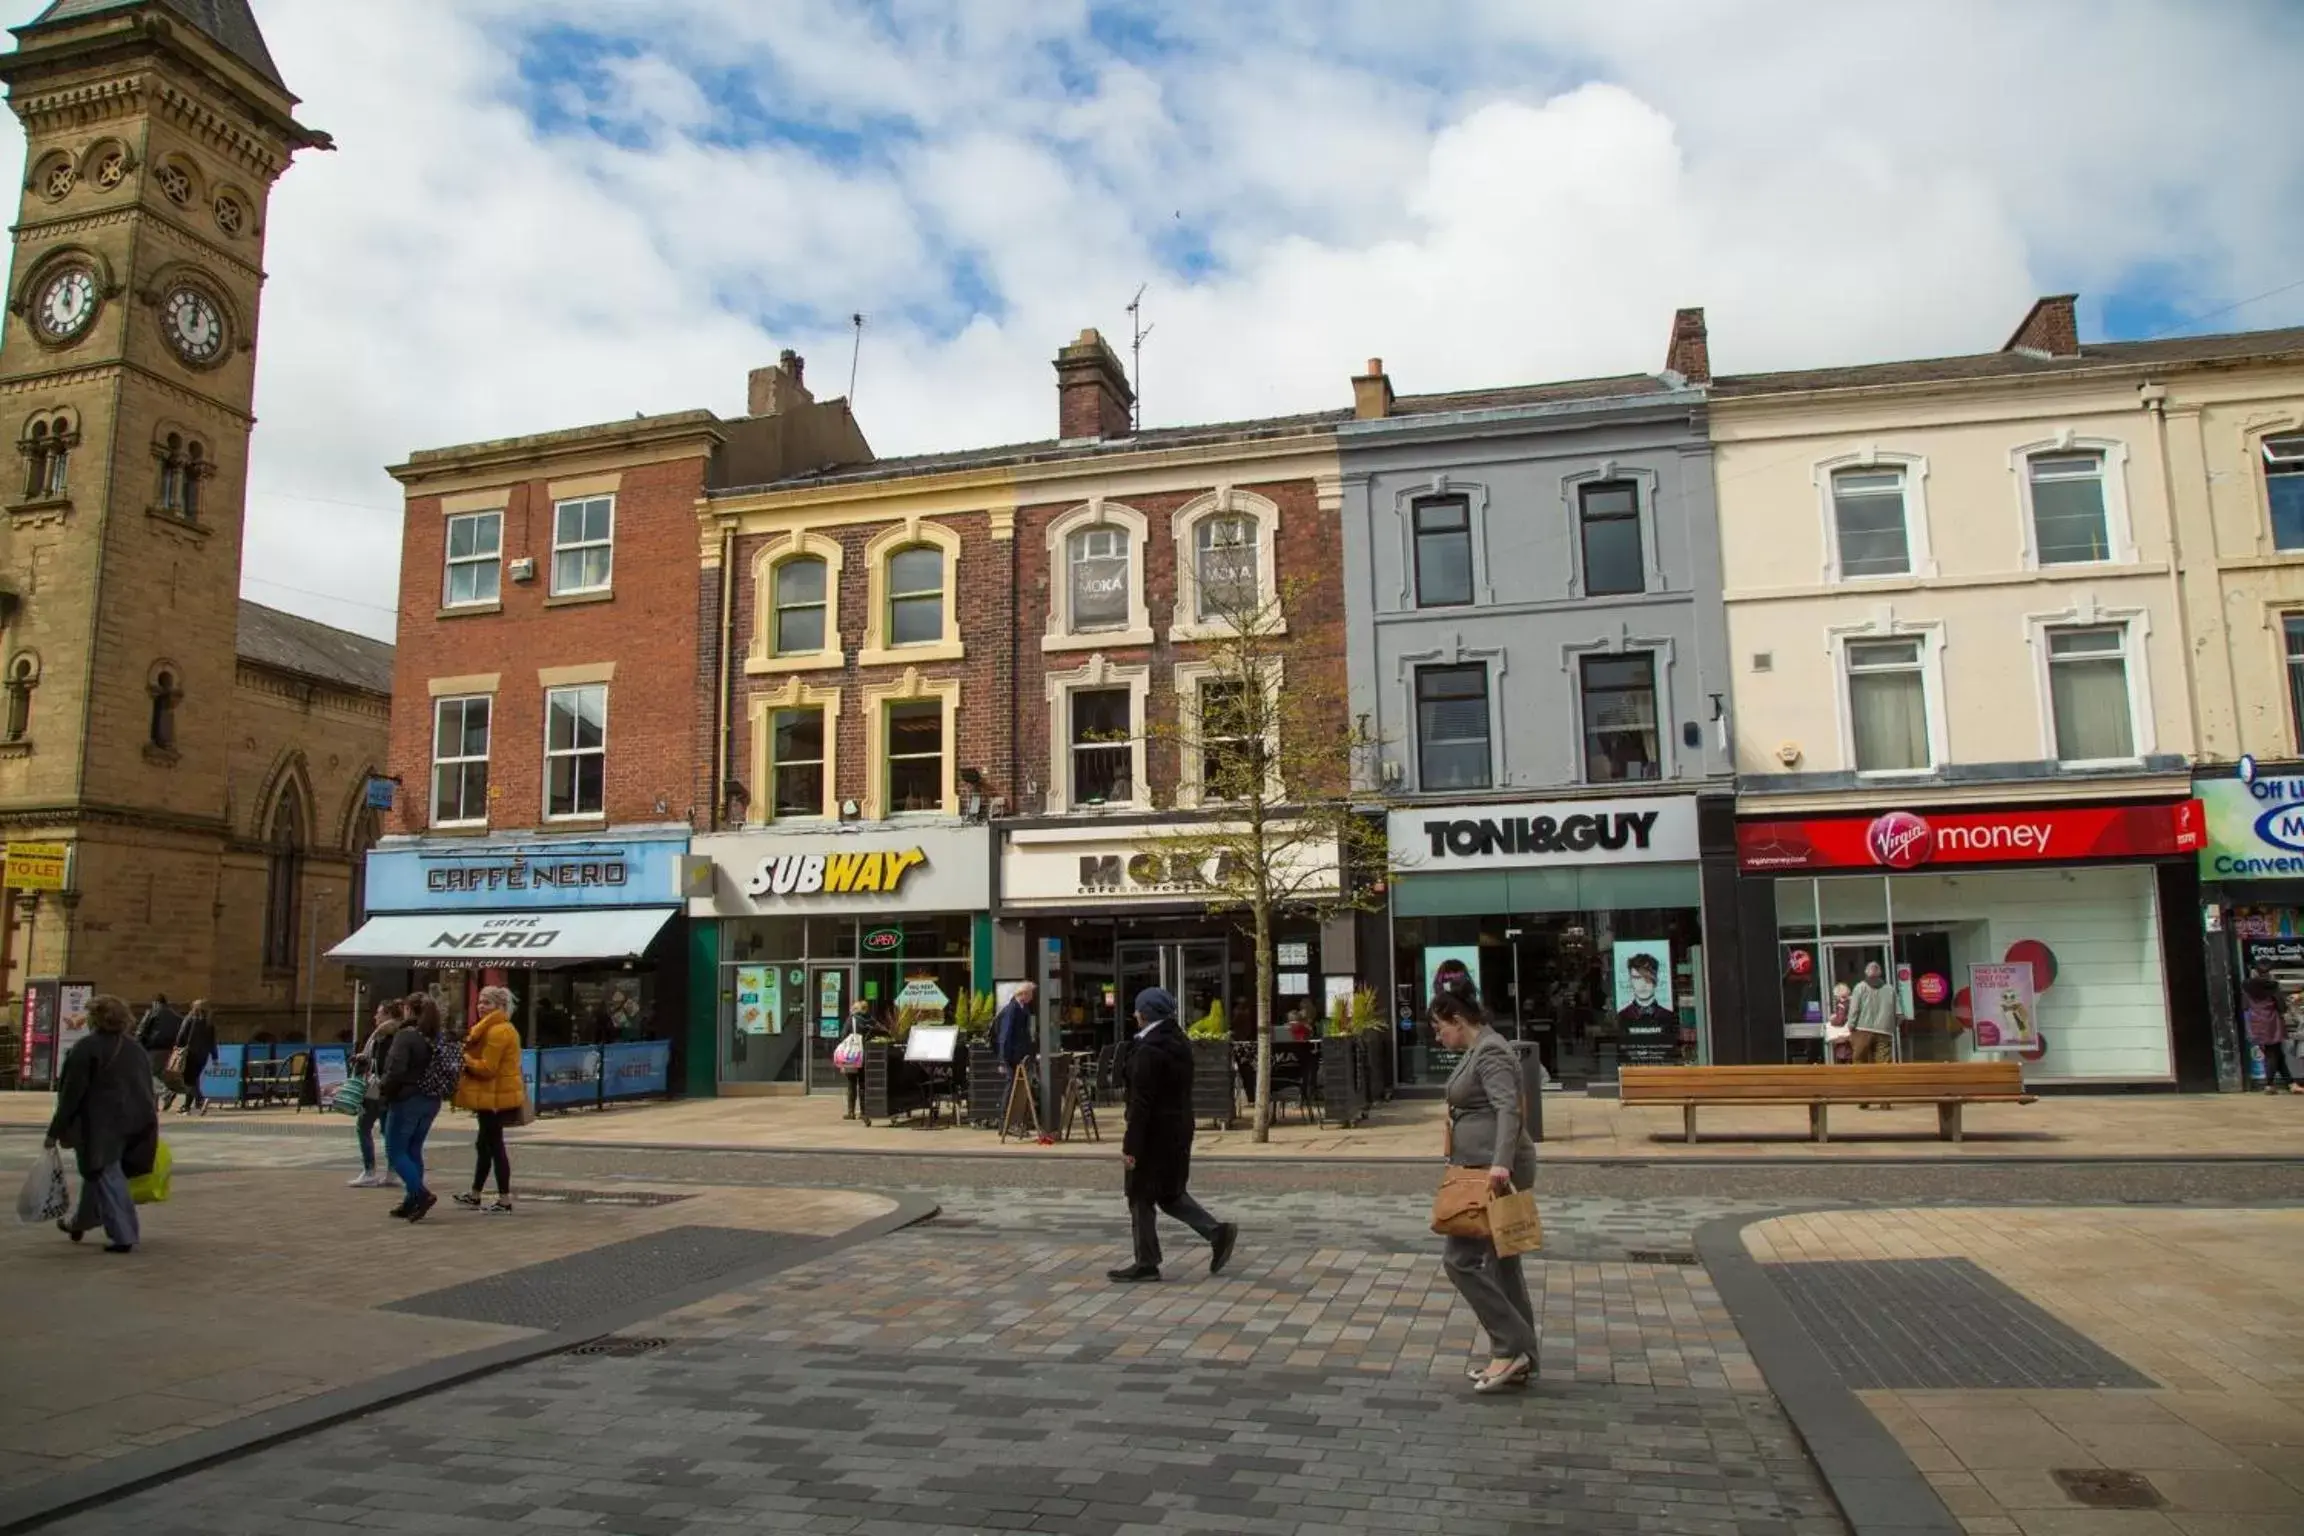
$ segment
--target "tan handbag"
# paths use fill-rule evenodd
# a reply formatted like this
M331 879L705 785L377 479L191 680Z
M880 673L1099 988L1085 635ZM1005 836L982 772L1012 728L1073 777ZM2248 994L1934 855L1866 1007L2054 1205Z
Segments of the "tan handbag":
M1455 1237L1487 1237L1489 1233L1487 1208L1489 1185L1487 1169L1450 1165L1444 1168L1443 1178L1434 1198L1430 1226L1435 1234ZM1453 1125L1451 1121L1444 1125L1443 1158L1452 1155Z
M1512 1190L1500 1195L1493 1195L1487 1200L1484 1215L1490 1238L1498 1256L1508 1258L1540 1249L1542 1244L1541 1220L1532 1190Z

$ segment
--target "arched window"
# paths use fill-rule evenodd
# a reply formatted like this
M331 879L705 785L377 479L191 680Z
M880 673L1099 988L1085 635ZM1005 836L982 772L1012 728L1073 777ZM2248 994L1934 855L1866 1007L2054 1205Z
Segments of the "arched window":
M67 417L39 417L30 422L19 447L26 464L24 499L31 501L61 498L67 494L69 450L78 440Z
M211 470L205 459L203 446L195 440L189 444L186 451L186 461L181 476L182 492L181 512L188 519L197 519L201 510L201 484Z
M905 548L892 555L888 562L888 631L890 646L933 644L944 638L944 553L939 547L923 544Z
M270 848L263 946L263 962L268 969L291 970L295 968L303 842L301 796L293 781L282 790L268 831Z
M1256 614L1263 602L1258 561L1258 525L1255 517L1234 512L1209 516L1199 522L1195 534L1195 569L1199 617L1202 622L1245 622Z
M775 567L773 653L779 656L804 655L820 652L826 649L827 567L825 560L812 556L797 556L783 561Z
M157 510L189 521L197 520L202 509L202 483L213 473L214 465L201 442L180 432L171 431L155 438L152 450L158 465Z
M19 654L9 665L6 681L5 738L8 742L22 742L28 738L33 696L39 681L39 661L31 655Z
M178 678L173 670L163 668L155 672L148 687L151 703L148 739L149 745L164 752L175 750L175 706L182 696Z
M172 433L166 436L159 445L160 472L159 493L159 505L164 511L176 511L181 508L183 497L183 441L180 435Z

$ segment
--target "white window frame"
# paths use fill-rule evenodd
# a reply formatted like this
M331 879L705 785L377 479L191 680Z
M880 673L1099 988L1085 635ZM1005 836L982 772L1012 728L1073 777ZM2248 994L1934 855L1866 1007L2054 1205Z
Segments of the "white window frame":
M2277 606L2271 610L2282 682L2288 694L2288 741L2294 754L2304 755L2304 708L2299 707L2295 674L2304 663L2304 653L2290 653L2288 642L2288 627L2292 622L2304 627L2304 610Z
M962 539L956 531L940 523L915 515L880 531L866 545L869 603L864 640L856 661L858 666L903 666L964 659L965 648L960 635L958 594L962 589ZM937 641L892 645L889 640L891 591L889 569L894 554L922 544L942 550L943 557L942 637Z
M488 805L494 788L492 757L496 720L494 692L473 691L431 697L433 720L428 783L428 825L435 828L451 828L485 826L489 823ZM475 701L486 701L489 711L487 751L477 757L460 755L444 759L440 754L440 724L442 708L450 704L465 705ZM439 768L451 763L461 766L473 762L483 763L488 769L488 787L482 793L481 815L447 819L441 818L438 791Z
M1945 701L1943 654L1946 639L1943 621L1912 622L1898 619L1891 611L1884 611L1866 624L1833 627L1826 632L1835 685L1833 691L1842 765L1847 772L1863 781L1889 781L1926 778L1939 774L1951 760ZM1923 768L1863 770L1857 767L1847 646L1850 641L1919 639L1919 654L1930 763Z
M1093 814L1151 807L1147 771L1147 717L1151 672L1150 665L1114 665L1103 653L1095 653L1079 669L1049 674L1044 682L1049 724L1049 758L1045 807L1048 815L1084 811ZM1130 768L1131 798L1125 802L1109 801L1095 808L1076 807L1071 801L1072 694L1085 691L1123 688L1130 693Z
M475 609L501 606L504 509L488 509L448 515L444 525L442 606L444 610ZM494 550L490 555L458 557L452 556L454 530L458 524L485 520L494 519L497 536ZM488 597L457 600L453 595L453 579L459 567L475 567L483 565L494 565L497 574L496 591Z
M1200 727L1200 693L1203 685L1238 681L1230 669L1211 662L1183 662L1173 667L1180 731L1176 804L1181 808L1228 805L1236 802L1208 798L1203 791ZM1266 801L1275 802L1285 799L1285 787L1279 778L1278 761L1281 748L1274 719L1274 732L1267 736L1267 761L1273 766L1267 777ZM1268 689L1276 696L1284 684L1285 672L1282 658L1272 657L1265 665Z
M1931 544L1926 489L1929 468L1926 456L1883 449L1869 442L1850 452L1814 461L1811 476L1817 492L1823 544L1821 580L1824 584L1913 582L1937 575L1937 564ZM1904 476L1904 509L1909 571L1903 573L1851 576L1841 575L1832 477L1841 470L1876 471L1888 468L1901 470Z
M1044 653L1120 648L1153 644L1155 636L1145 594L1145 568L1149 543L1149 521L1144 514L1122 503L1095 498L1061 515L1049 525L1046 536L1050 589L1046 629L1041 646ZM1121 627L1076 631L1071 614L1072 589L1069 554L1073 534L1105 527L1124 532L1130 540L1127 586L1127 620Z
M1176 593L1168 631L1170 639L1181 641L1219 639L1231 634L1231 627L1220 621L1202 621L1199 616L1197 529L1209 517L1230 516L1252 517L1257 523L1257 563L1259 594L1265 606L1264 634L1286 634L1285 615L1279 611L1276 552L1282 526L1279 505L1260 495L1226 486L1193 499L1177 510L1171 519L1176 559Z
M811 687L797 677L788 677L781 686L752 693L745 702L751 730L751 798L746 807L746 823L755 825L834 818L837 809L839 720L844 701L840 687ZM773 720L778 711L817 708L826 717L821 805L813 815L780 817L774 813L773 774L774 763Z
M2272 461L2304 465L2304 416L2292 416L2275 421L2261 423L2250 429L2250 459L2254 467L2261 546L2262 551L2279 558L2304 557L2304 546L2284 550L2276 543L2271 516ZM2298 439L2300 453L2274 455L2271 445L2274 441Z
M606 779L609 729L609 685L603 682L583 682L545 688L543 714L543 761L539 787L543 820L556 823L598 821L606 818L608 790ZM564 694L581 694L593 691L600 693L601 741L597 750L575 747L555 749L551 740L554 698ZM555 761L576 758L599 756L601 768L601 803L598 809L555 813L551 810L552 774Z
M551 596L590 596L613 591L614 573L614 555L617 495L613 491L561 498L553 502ZM565 544L560 537L561 516L564 509L600 501L607 502L609 523L607 537L598 540L584 539ZM564 587L560 585L560 558L562 554L602 548L608 551L608 570L603 580L595 585Z
M2126 486L2128 445L2121 439L2080 435L2067 426L2052 436L2009 449L2008 465L2016 487L2021 567L2027 571L2053 573L2097 571L2108 565L2132 565L2138 562ZM2089 453L2102 456L2102 485L2109 556L2105 561L2041 564L2034 520L2031 461L2035 458Z
M2107 609L2097 607L2091 595L2083 593L2080 602L2062 611L2025 614L2026 639L2032 655L2042 759L2066 768L2133 767L2158 753L2148 663L2150 611L2139 608ZM2131 717L2132 755L2110 759L2069 760L2059 757L2049 666L2048 632L2061 629L2118 629L2122 635Z

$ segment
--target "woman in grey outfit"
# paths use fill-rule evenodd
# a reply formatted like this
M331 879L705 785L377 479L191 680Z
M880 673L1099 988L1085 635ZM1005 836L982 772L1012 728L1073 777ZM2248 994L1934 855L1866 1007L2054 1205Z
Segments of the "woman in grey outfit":
M1535 1147L1527 1132L1520 1065L1512 1047L1492 1028L1468 978L1450 978L1432 998L1429 1013L1442 1048L1464 1052L1445 1086L1450 1128L1449 1161L1453 1166L1486 1167L1494 1191L1530 1187L1535 1173ZM1534 1312L1520 1257L1500 1258L1487 1236L1445 1238L1444 1263L1447 1274L1490 1336L1491 1364L1468 1372L1476 1393L1524 1388L1535 1374L1539 1344Z

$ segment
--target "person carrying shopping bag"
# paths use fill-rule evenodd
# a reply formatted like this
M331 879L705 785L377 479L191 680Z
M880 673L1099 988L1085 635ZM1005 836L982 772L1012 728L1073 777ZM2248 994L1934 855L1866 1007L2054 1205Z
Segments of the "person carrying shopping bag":
M77 1210L57 1225L74 1242L99 1223L107 1235L106 1253L127 1254L140 1242L140 1226L128 1181L152 1171L159 1154L159 1115L150 1060L132 1033L132 1018L124 1001L102 994L90 1000L88 1016L90 1031L68 1051L58 1076L57 1105L44 1141L48 1149L66 1145L74 1151L82 1181Z
M1527 1132L1520 1064L1511 1046L1492 1027L1468 975L1445 980L1430 1002L1429 1015L1442 1048L1463 1053L1447 1082L1447 1160L1453 1169L1485 1169L1488 1196L1529 1189L1535 1174L1535 1147ZM1536 1372L1539 1339L1521 1257L1501 1257L1483 1219L1478 1234L1447 1235L1444 1244L1444 1271L1490 1336L1491 1363L1467 1371L1475 1392L1485 1394L1526 1387Z
M509 989L499 986L482 987L478 1000L483 1014L463 1043L461 1078L453 1096L456 1107L474 1112L479 1123L474 1178L470 1192L458 1192L454 1198L461 1206L501 1214L513 1211L510 1165L504 1132L509 1127L526 1123L528 1103L521 1059L522 1041L509 1016L514 1003ZM483 1208L481 1195L492 1168L496 1182L497 1198Z
M383 1121L388 1107L381 1089L382 1068L390 1046L405 1017L405 1003L396 998L383 1003L376 1011L373 1031L360 1048L353 1067L364 1086L356 1119L356 1136L364 1171L349 1182L354 1189L388 1187L392 1180L388 1169L378 1169L374 1129Z

